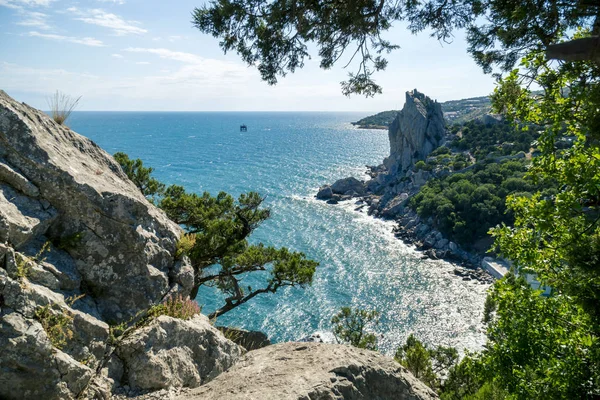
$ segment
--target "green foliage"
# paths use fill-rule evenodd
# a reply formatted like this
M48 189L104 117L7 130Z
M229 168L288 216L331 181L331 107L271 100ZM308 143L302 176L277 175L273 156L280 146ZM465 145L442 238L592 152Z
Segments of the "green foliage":
M30 276L31 272L32 264L30 260L25 256L19 253L15 253L16 271L16 278L21 281Z
M349 307L342 307L338 313L331 320L333 327L333 333L338 343L346 343L359 348L363 348L371 350L377 350L377 338L375 334L366 332L367 326L372 323L377 324L379 313L375 311L371 311L360 309L352 309Z
M429 171L433 168L420 159L419 161L415 163L414 170L417 171L422 170Z
M507 121L502 121L492 124L486 124L476 121L471 121L461 125L455 125L451 127L451 132L459 135L460 137L450 143L451 147L461 150L469 150L478 161L483 160L491 154L498 156L512 155L522 151L528 153L538 135L534 126L528 127L528 131L524 131L515 127Z
M357 125L362 128L368 128L372 127L377 128L386 128L386 130L396 117L399 112L398 110L388 110L390 111L385 111L363 118L356 122L351 123L354 125Z
M34 263L39 263L45 260L44 254L50 251L50 241L44 243L40 250L31 258L17 252L15 253L16 271L15 275L18 280L22 281L30 276L32 267L33 267Z
M214 197L207 193L200 195L185 192L183 187L174 185L167 188L159 205L173 221L183 226L189 232L188 237L182 238L178 246L178 252L189 256L196 271L196 288L203 284L212 284L228 295L225 305L210 315L211 318L217 317L244 303L259 294L273 292L284 286L298 286L303 287L310 284L315 270L318 263L307 259L303 253L292 252L285 248L278 249L260 244L250 246L246 238L265 220L270 217L270 210L261 208L264 199L254 192L243 194L235 201L233 197L223 192ZM265 284L260 287L249 287L242 285L242 281L251 273L266 272ZM197 289L191 296L196 297Z
M180 295L176 296L170 296L163 302L152 307L148 310L147 317L153 319L161 315L164 315L179 319L186 320L193 318L193 316L201 313L201 309L196 301L184 297Z
M34 315L35 319L39 321L51 342L54 347L61 349L66 345L68 340L72 339L73 335L72 327L73 317L68 311L63 310L57 306L48 305L44 306L41 306L36 309Z
M508 195L518 193L522 195L526 193L533 193L552 184L540 181L536 186L531 179L524 178L528 167L524 160L506 160L500 163L480 163L468 171L454 174L438 179L430 179L409 202L409 206L417 211L420 216L425 218L434 217L440 231L453 240L468 248L476 241L487 236L488 230L492 227L503 222L510 226L513 220L512 213L506 213L505 201Z
M451 154L451 151L448 147L444 146L440 146L432 152L431 151L430 156L447 155Z
M407 368L416 377L435 390L441 388L441 381L440 376L442 372L445 372L455 365L458 359L458 353L455 348L439 346L433 349L429 348L420 341L411 333L404 345L398 348L394 357L396 361Z
M165 185L154 178L150 174L155 170L150 167L144 167L142 160L138 159L133 160L129 158L127 154L120 152L116 152L113 157L120 165L123 170L130 180L136 184L136 185L146 197L155 201L158 196L162 195L165 189Z
M600 343L597 336L595 324L590 315L569 296L563 295L541 296L539 291L533 290L524 279L509 275L494 286L491 296L497 305L496 314L488 328L488 341L483 356L487 376L501 387L519 399L544 398L572 399L585 398L600 387L600 366L598 362L600 354Z
M151 196L156 204L166 213L169 218L184 228L187 233L181 237L176 246L176 257L189 256L196 275L191 297L195 298L201 285L210 285L216 287L226 294L225 305L209 315L212 320L260 294L273 293L284 286L295 286L304 287L311 284L318 262L307 259L304 253L289 251L286 247L278 249L261 244L249 245L248 238L255 229L270 216L270 210L261 206L264 200L258 193L252 192L240 195L237 200L225 192L221 192L215 197L206 192L201 195L187 192L182 186L174 185L166 187L151 176L153 169L144 167L141 160L130 160L125 153L116 153L115 158L121 165L127 174L146 196ZM250 276L262 276L264 284L254 288L242 282Z

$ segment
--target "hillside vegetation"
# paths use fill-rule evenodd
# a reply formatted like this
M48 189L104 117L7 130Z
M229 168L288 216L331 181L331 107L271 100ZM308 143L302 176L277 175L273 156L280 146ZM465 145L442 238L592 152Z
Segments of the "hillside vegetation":
M442 109L447 123L461 123L477 119L490 112L491 106L490 99L487 95L481 97L477 97L458 100L453 100L441 103ZM399 110L388 110L363 118L358 121L351 123L362 129L387 129L396 116Z

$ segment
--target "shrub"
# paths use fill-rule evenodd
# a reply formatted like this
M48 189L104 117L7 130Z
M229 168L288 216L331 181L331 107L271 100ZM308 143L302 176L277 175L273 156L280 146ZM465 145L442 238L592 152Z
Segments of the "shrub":
M148 312L148 317L151 319L155 318L161 315L164 315L184 320L190 319L201 312L201 307L193 300L179 295L177 296L169 296L163 303L153 306Z
M451 151L448 147L444 146L440 146L432 152L431 151L430 156L436 156L440 155L449 154L451 153Z
M81 98L81 96L74 98L68 95L57 90L55 94L49 97L47 100L50 110L50 114L53 120L58 124L63 125L77 106Z
M349 307L342 307L339 313L332 318L331 323L334 324L333 333L338 343L346 343L359 348L363 348L371 350L377 350L377 339L374 333L366 333L365 329L369 323L377 321L379 314L377 311L371 311L359 309L352 309Z
M51 342L54 347L61 349L65 346L68 340L72 339L73 335L72 328L73 317L70 312L62 310L59 306L53 307L50 305L46 305L37 308L34 315L35 319L39 321Z
M183 256L188 254L192 250L196 243L196 235L192 234L183 234L177 243L176 248L176 257L179 258Z

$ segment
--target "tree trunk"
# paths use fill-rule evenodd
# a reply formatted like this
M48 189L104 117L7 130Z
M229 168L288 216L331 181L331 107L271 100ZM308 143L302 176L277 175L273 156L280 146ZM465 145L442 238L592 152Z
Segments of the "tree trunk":
M600 36L591 36L593 37L572 40L567 42L550 45L546 48L546 56L550 59L554 59L566 61L591 61L600 62Z

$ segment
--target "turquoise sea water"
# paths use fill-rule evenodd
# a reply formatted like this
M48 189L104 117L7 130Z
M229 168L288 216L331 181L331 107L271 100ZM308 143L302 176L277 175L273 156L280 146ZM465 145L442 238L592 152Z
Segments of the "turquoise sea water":
M420 260L421 255L392 236L393 223L375 219L354 210L353 203L330 205L314 199L318 186L349 176L364 177L365 165L379 164L390 150L386 131L356 129L349 123L366 115L359 113L244 113L76 112L71 116L70 125L72 129L92 139L111 154L121 150L155 168L155 176L167 184L181 184L191 191L229 192L235 195L251 190L266 195L266 203L272 210L272 217L255 232L251 239L304 252L321 263L312 286L306 289L288 288L274 295L263 295L221 317L218 323L265 331L275 342L298 339L316 332L329 336L331 318L339 308L346 305L378 310L381 314L380 324L372 328L380 335L380 349L390 354L412 332L430 344L443 344L473 349L480 347L484 339L481 322L486 286L475 282L465 282L451 274L453 267L442 261ZM223 301L220 293L208 288L201 291L197 299L207 313L213 310ZM249 132L241 133L238 126L244 122ZM247 284L256 287L258 281L248 280Z

